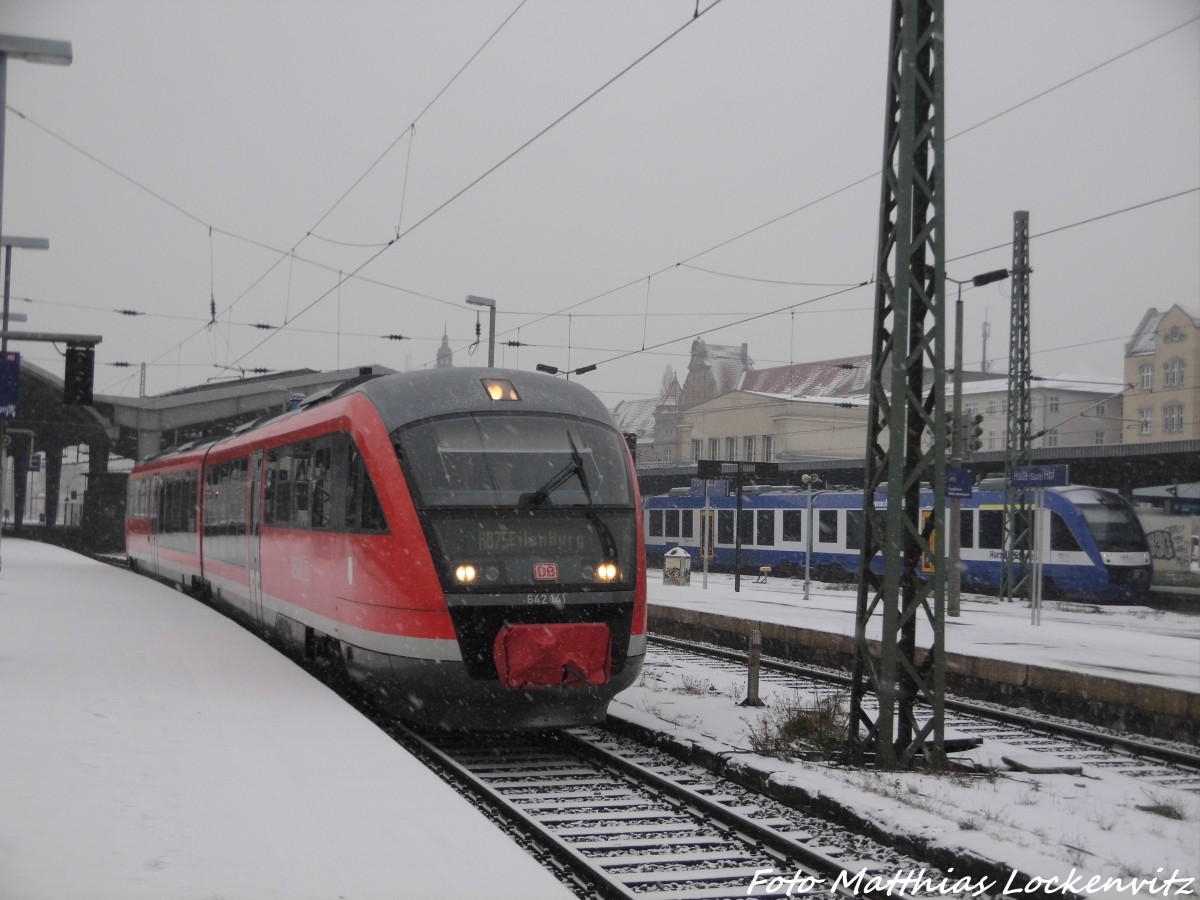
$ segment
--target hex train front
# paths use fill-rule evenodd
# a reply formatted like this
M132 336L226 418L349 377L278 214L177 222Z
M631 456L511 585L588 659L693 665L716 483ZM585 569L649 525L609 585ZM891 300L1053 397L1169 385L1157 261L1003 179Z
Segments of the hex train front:
M309 657L324 658L375 690L396 716L437 727L486 728L559 727L600 721L612 696L632 683L640 669L646 646L646 584L639 498L628 449L602 404L582 386L549 376L495 369L447 369L356 379L306 401L301 407L222 439L161 454L139 464L130 476L126 528L131 566L205 596Z

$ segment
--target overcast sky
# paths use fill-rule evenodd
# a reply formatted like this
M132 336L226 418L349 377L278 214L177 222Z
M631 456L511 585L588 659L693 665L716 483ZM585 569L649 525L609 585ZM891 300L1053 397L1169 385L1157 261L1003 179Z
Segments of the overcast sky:
M430 366L445 330L458 365L486 364L486 341L470 356L476 317L468 293L497 300L499 362L520 368L600 366L581 378L609 404L655 393L667 364L684 374L693 333L717 344L746 344L757 368L870 352L874 287L850 287L873 277L880 189L889 3L721 0L670 0L435 2L0 0L0 32L71 41L75 63L65 68L10 61L2 227L6 234L49 238L50 252L15 251L11 293L26 330L99 334L96 391L135 396L143 361L151 394L262 369ZM1014 210L1030 211L1033 374L1121 378L1124 346L1149 306L1200 312L1200 9L1196 0L946 0L947 271L958 278L1010 265ZM993 371L1007 371L1008 283L966 292L966 366L979 366L985 316ZM23 343L12 348L54 373L63 368L51 345Z

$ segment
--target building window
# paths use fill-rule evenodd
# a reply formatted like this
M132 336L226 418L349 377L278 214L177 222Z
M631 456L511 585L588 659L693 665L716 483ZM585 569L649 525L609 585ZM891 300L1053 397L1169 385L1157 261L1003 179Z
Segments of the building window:
M1101 401L1094 406L1096 416L1101 417L1106 417L1107 413L1107 408L1106 401Z
M989 431L987 438L987 450L992 451L997 449L997 435L995 431Z
M1095 434L1094 445L1103 445L1105 442L1105 432L1101 431L1097 431Z
M713 460L720 460L719 439L717 438L708 438L708 459Z
M1153 367L1150 363L1139 366L1139 377L1141 390L1153 390Z
M725 439L725 446L726 454L725 459L731 461L736 461L738 458L737 451L738 440L734 437L729 437Z
M1178 358L1173 358L1163 364L1164 371L1163 382L1164 388L1180 387L1183 383L1184 363L1182 359Z
M770 462L774 460L773 447L773 435L762 435L762 453L763 461Z
M691 439L692 461L697 461L701 459L701 454L702 442L698 439Z
M1148 435L1152 434L1152 428L1153 410L1150 408L1141 408L1139 411L1139 435Z
M756 436L745 436L743 440L743 459L748 462L752 462L756 461L757 440Z
M1060 398L1056 395L1047 396L1047 402L1048 412L1053 413L1058 413L1060 410Z
M965 416L971 417L979 413L979 403L974 401L970 402L967 402L964 407Z
M1058 447L1058 429L1050 429L1046 432L1043 446L1048 447Z
M987 415L995 415L997 411L997 402L994 398L987 401Z
M1183 406L1180 404L1172 404L1163 407L1164 420L1163 425L1163 431L1166 433L1181 433L1183 430Z
M669 445L657 449L658 458L661 461L669 462L673 461L673 447Z

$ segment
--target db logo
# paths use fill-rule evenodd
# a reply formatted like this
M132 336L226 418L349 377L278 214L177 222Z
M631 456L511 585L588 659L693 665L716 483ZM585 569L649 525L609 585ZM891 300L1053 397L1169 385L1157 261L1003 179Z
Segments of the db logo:
M533 567L533 575L535 580L542 581L557 581L559 577L559 572L557 563L535 563Z

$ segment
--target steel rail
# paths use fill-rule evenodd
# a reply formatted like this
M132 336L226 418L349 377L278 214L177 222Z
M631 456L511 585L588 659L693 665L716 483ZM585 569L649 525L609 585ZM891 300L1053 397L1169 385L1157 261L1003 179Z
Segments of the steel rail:
M1068 737L1091 744L1126 750L1158 762L1168 763L1200 772L1200 753L1155 744L1139 738L1093 730L1087 727L997 708L972 701L946 696L945 709L1057 736ZM790 675L848 687L852 679L827 670L762 655L759 660L762 667ZM707 644L700 644L659 635L650 635L649 641L685 651L744 664L748 663L748 653Z

